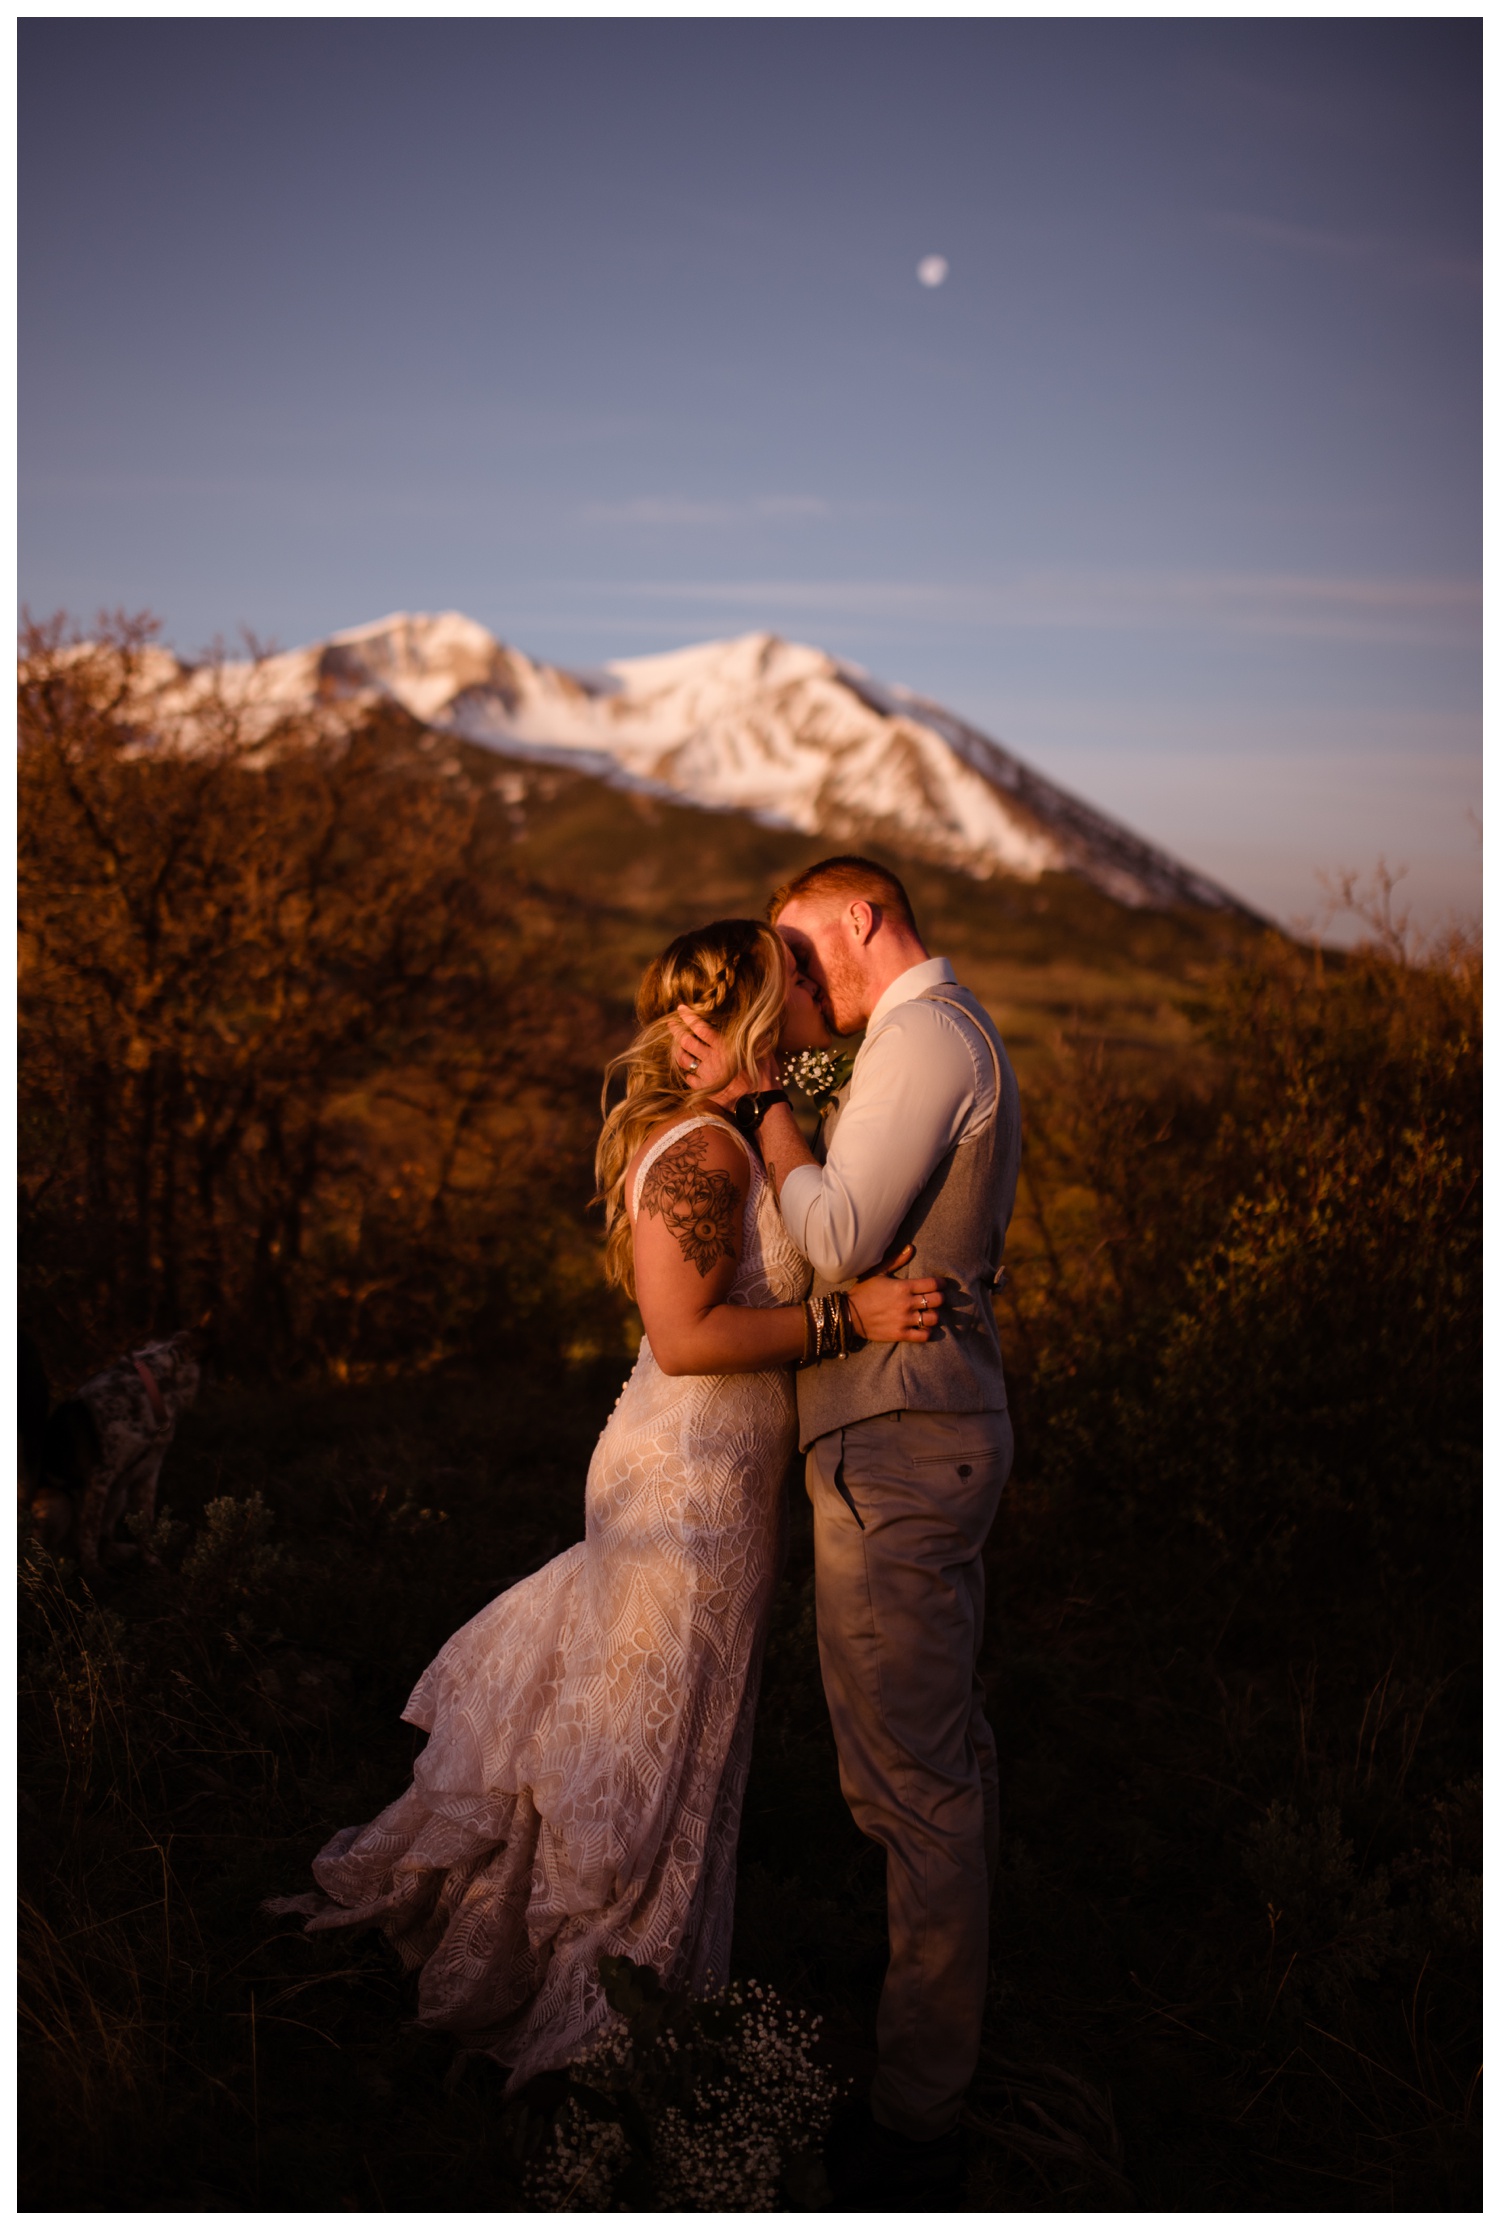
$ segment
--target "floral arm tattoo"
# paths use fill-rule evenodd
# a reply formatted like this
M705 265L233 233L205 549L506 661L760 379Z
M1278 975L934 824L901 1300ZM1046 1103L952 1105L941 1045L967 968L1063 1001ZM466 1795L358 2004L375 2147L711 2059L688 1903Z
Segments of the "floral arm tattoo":
M694 1263L702 1276L707 1276L721 1259L738 1256L739 1191L727 1172L702 1168L708 1146L701 1134L691 1134L680 1145L657 1159L649 1169L641 1194L641 1212L660 1216L669 1232L676 1237L685 1260Z

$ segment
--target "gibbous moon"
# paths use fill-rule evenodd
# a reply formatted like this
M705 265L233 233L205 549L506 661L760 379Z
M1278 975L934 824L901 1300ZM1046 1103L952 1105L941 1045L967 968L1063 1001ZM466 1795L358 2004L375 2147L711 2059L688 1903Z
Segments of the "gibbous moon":
M920 283L928 288L935 288L941 285L948 275L949 267L947 259L941 255L934 254L923 257L918 264L916 274Z

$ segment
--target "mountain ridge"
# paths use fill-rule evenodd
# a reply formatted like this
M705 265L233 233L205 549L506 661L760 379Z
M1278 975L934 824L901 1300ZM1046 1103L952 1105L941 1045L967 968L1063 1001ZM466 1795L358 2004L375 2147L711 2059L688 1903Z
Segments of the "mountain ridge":
M208 678L268 723L299 713L342 723L383 702L396 704L425 727L511 757L571 766L618 786L756 818L849 845L872 841L982 879L1001 873L1032 881L1050 871L1072 871L1127 907L1184 907L1262 919L1243 900L1045 776L1003 745L933 701L813 647L760 632L577 672L533 659L460 613L394 614L299 649L211 669L189 667L157 651L151 680L165 700L189 705Z

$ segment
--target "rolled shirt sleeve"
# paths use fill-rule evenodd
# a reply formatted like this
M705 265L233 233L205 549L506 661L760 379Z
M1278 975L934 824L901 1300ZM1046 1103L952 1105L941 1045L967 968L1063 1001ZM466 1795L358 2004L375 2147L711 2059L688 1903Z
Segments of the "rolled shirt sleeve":
M783 1180L779 1202L786 1230L826 1283L838 1283L871 1272L888 1252L905 1213L946 1152L987 1109L993 1097L993 1068L986 1048L982 1075L970 1034L947 1009L910 998L890 1011L860 1050L825 1165L795 1167Z

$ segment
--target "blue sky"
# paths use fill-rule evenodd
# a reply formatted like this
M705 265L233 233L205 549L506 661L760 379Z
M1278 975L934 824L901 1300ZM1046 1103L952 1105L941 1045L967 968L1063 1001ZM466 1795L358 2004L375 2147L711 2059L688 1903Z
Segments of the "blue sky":
M581 664L769 626L935 695L1107 809L1288 918L1317 912L1317 870L1403 862L1420 916L1477 906L1480 676L1480 29L1476 21L489 21L33 19L21 21L21 592L34 613L151 607L185 653L244 629L285 646L398 609L462 609L537 656ZM940 288L917 283L916 263L937 252L951 267Z

